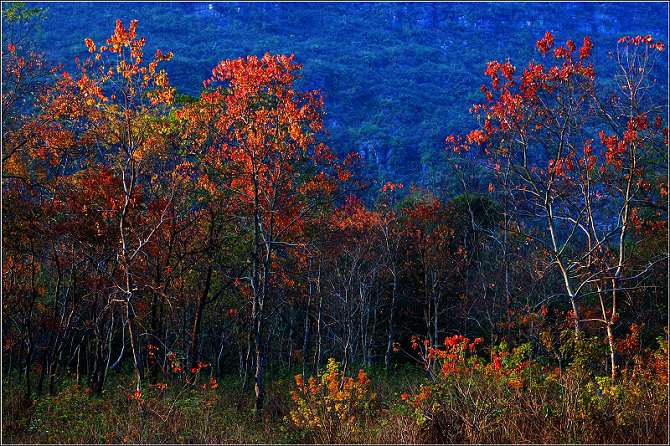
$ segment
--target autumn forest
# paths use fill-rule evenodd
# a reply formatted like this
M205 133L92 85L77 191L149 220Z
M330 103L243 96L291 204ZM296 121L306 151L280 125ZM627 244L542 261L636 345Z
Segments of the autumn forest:
M430 125L440 135L435 164L449 180L438 186L402 172L402 166L370 170L370 151L338 145L331 137L326 91L309 87L300 53L262 53L222 59L186 91L174 85L168 68L177 56L170 48L154 49L143 33L143 20L111 20L104 39L81 35L78 52L58 61L39 44L34 26L44 21L45 7L15 2L2 4L2 443L666 443L668 439L668 168L667 41L649 31L607 36L606 57L595 59L596 43L588 33L561 38L548 29L526 41L507 41L509 57L479 61L470 107L450 109L467 125Z

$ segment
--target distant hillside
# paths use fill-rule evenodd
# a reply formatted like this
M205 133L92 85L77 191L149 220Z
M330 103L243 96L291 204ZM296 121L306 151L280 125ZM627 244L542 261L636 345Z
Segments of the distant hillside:
M667 41L668 7L665 3L364 3L305 4L301 3L78 3L36 4L49 9L41 31L40 44L53 60L66 62L85 55L84 37L102 40L111 33L116 17L126 21L135 18L140 21L140 33L147 37L149 48L171 49L176 56L169 71L173 82L181 92L197 95L202 82L219 60L251 54L274 53L294 53L298 61L304 64L304 86L320 88L325 93L331 145L340 152L358 150L368 161L370 175L382 179L419 183L436 187L445 186L445 169L440 163L445 134L467 130L473 123L467 111L472 103L481 99L479 91L486 61L510 57L519 67L534 55L534 43L547 29L555 34L558 41L590 35L594 42L598 72L607 74L611 68L605 64L607 52L615 48L616 39L623 34L650 34ZM667 62L663 59L661 70L667 73ZM658 94L667 95L665 82Z

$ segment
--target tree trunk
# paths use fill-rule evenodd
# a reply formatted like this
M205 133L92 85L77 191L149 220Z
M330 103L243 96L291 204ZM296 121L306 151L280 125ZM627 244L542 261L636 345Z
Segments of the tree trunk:
M211 285L212 269L211 263L208 267L205 284L204 288L197 303L191 334L191 341L189 351L188 369L194 368L199 358L198 353L199 335L202 316Z
M617 374L617 367L615 357L615 351L614 338L612 328L612 323L608 322L606 326L607 332L608 344L610 352L611 379L614 379Z
M265 387L264 383L265 373L265 351L261 331L262 326L261 325L262 320L259 318L254 335L255 339L256 368L255 371L255 391L256 397L254 409L257 416L261 416L265 397Z
M32 341L30 338L28 341L28 346L26 354L25 367L24 373L25 387L25 391L24 396L26 400L30 400L32 397L32 392L30 372L31 365L32 361L33 349Z
M393 268L392 275L393 276L392 287L391 303L387 333L387 343L385 355L385 369L388 370L390 369L391 356L393 340L394 332L394 317L396 301L397 285L397 280L395 268Z
M302 357L302 371L303 379L307 378L306 377L306 366L308 349L309 345L310 325L310 309L312 294L313 294L312 283L309 276L309 268L308 270L308 297L305 309L304 321L303 334ZM309 264L311 268L311 259Z
M125 306L126 314L126 318L128 322L128 331L129 339L135 372L136 382L136 389L140 390L142 379L143 381L143 372L141 360L139 353L139 346L135 331L134 322L135 317L130 310L130 304L128 301Z
M314 373L317 374L320 367L320 363L322 355L322 334L321 330L322 326L321 319L322 321L322 306L323 296L319 294L319 302L317 316L317 346L315 350L314 361Z

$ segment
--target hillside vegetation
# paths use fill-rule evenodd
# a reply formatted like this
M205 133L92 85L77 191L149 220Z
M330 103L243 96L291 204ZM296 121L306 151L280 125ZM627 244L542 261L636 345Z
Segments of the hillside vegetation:
M201 3L48 4L39 44L53 61L71 65L74 56L85 57L81 43L86 36L96 40L107 38L109 24L118 18L125 22L138 18L150 50L169 47L176 55L167 70L174 86L182 93L196 95L218 61L249 55L296 54L296 61L304 65L303 87L320 89L325 95L326 111L325 122L331 146L340 154L358 150L367 161L366 174L381 184L386 180L428 186L442 196L453 197L456 186L442 154L444 135L465 130L474 124L466 110L481 99L481 76L488 61L509 59L518 66L534 56L531 47L519 43L530 42L549 30L561 41L578 36L591 36L595 48L593 56L603 84L612 84L614 67L606 61L614 40L623 35L651 34L667 42L667 5L656 3L467 3L314 3ZM659 98L667 97L666 59L662 59L659 71Z

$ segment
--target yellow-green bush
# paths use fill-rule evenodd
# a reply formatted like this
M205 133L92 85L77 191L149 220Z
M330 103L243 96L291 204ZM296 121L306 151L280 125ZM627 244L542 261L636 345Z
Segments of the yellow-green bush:
M359 434L363 423L367 422L375 409L376 394L372 393L370 387L371 382L364 370L359 370L357 377L349 377L342 374L339 363L330 357L324 372L317 378L311 376L305 384L302 375L295 375L296 389L291 392L291 397L295 405L288 417L290 423L292 427L304 433L306 437L319 443L334 443L340 441L350 441Z

